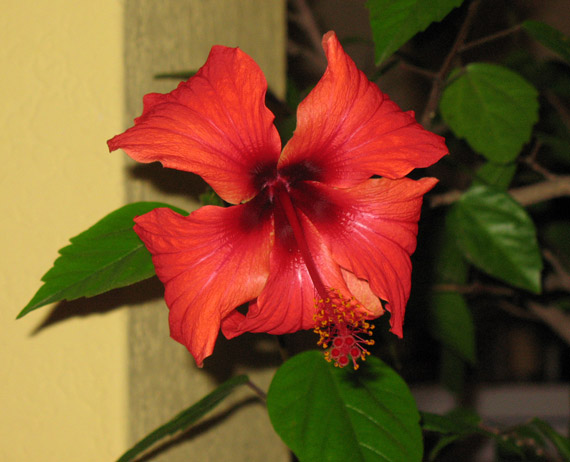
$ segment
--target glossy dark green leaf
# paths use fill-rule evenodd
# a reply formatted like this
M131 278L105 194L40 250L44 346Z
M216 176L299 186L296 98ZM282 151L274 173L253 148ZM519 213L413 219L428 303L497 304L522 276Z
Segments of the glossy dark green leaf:
M436 244L437 251L434 262L436 283L448 283L461 285L465 283L467 279L468 269L468 265L457 245L456 239L452 229L445 223L440 239Z
M429 328L432 336L440 341L445 348L450 350L450 354L458 357L462 360L473 364L475 360L475 330L471 313L462 295L456 292L436 290L430 297L429 304L430 311ZM439 240L436 244L436 251L434 264L436 285L446 285L450 287L464 285L467 279L468 265L457 245L453 230L446 224ZM442 378L446 378L446 385L455 391L459 391L457 386L451 386L451 382L447 378L452 378L454 374L459 376L463 367L451 357L450 369L451 375L444 369L448 363L442 360ZM456 385L461 384L461 377L457 377ZM442 359L449 358L443 350Z
M465 361L474 364L476 360L475 357L475 330L472 315L462 295L456 292L440 292L433 294L431 302L431 323L430 330L435 338Z
M511 163L503 164L492 162L487 162L479 168L476 173L476 176L473 182L473 186L478 185L482 185L491 186L501 190L507 190L510 185L515 174L517 166L516 163Z
M433 461L437 460L437 456L443 449L456 441L478 433L478 426L481 419L477 414L466 410L455 410L445 415L441 415L424 412L421 413L421 426L424 431L439 433L443 435L431 450L429 454L428 460Z
M185 211L166 204L155 202L137 202L123 207L106 216L86 231L69 240L71 244L58 251L61 255L55 262L53 267L42 277L43 285L20 313L19 318L44 305L64 300L72 300L82 297L90 297L152 277L155 273L150 254L133 230L133 218L159 207L168 207L182 214L188 215Z
M523 450L518 446L516 441L497 431L490 431L486 427L481 425L481 420L479 416L472 411L464 409L456 409L444 415L439 415L430 413L422 412L422 426L423 430L444 435L443 437L430 454L429 460L436 460L437 453L446 446L457 440L478 434L494 440L499 447L509 453L522 457L524 456Z
M189 429L193 424L223 401L235 388L248 382L249 378L245 375L240 375L225 382L198 402L180 413L163 425L149 434L121 456L117 462L128 462L132 460L156 443L169 435Z
M366 5L370 12L370 18L375 48L376 63L380 64L389 57L410 39L418 33L426 29L431 23L441 21L454 8L462 4L464 0L368 0Z
M523 23L523 28L535 39L548 48L561 56L565 60L570 63L570 39L558 30L547 24L540 21L528 20Z
M336 368L324 360L322 353L314 350L295 356L282 365L275 375L269 390L267 403L270 419L276 431L302 462L347 462L377 461L382 462L420 462L422 457L423 446L418 413L415 402L406 384L400 376L378 358L369 357L356 372L350 368Z
M474 412L466 409L457 409L443 415L426 412L421 412L421 425L423 430L428 431L445 434L467 434L476 432L481 420L480 416Z
M448 215L448 223L455 232L457 242L465 257L478 268L492 276L515 286L537 293L541 290L540 274L542 269L542 261L533 222L524 209L506 193L483 186L476 186L467 191L453 206Z
M523 146L530 138L532 127L538 119L538 94L534 87L518 74L504 67L493 64L481 63L474 63L467 66L462 74L455 77L443 93L440 104L440 111L445 121L457 137L466 139L471 147L491 161L499 163L511 162L517 157Z

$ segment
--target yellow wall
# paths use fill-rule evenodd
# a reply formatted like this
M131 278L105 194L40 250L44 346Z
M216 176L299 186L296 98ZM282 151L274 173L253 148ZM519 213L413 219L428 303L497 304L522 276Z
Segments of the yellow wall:
M80 232L123 203L123 156L108 154L105 141L123 128L122 2L118 0L79 1L73 0L3 0L0 10L0 174L2 251L0 281L0 458L3 462L40 461L91 461L114 460L126 447L126 310L72 317L34 333L51 313L53 307L45 307L18 321L14 318L39 287L41 277L57 256L57 250L67 244L68 238Z

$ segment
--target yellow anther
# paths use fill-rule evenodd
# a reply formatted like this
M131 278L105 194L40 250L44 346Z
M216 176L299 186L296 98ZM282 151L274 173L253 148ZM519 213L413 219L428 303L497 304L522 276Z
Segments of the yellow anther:
M325 358L330 362L334 362L336 367L343 367L352 362L354 368L358 369L357 359L363 360L370 354L363 346L374 345L374 340L362 338L365 336L371 336L374 326L365 319L365 309L353 298L346 298L338 289L331 289L329 292L331 296L315 300L316 313L314 317L315 325L314 332L320 335L317 344L326 349L330 347L325 353Z

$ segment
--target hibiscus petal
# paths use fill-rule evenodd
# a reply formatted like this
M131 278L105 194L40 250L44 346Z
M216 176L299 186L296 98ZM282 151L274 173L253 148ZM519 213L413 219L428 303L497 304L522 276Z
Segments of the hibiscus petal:
M282 210L275 208L275 243L271 253L270 274L265 287L256 301L251 304L246 316L235 311L222 321L222 331L227 338L232 338L245 332L265 332L277 335L314 328L315 299L318 295L312 278L308 271L290 226L287 221ZM305 216L299 214L308 247L325 287L334 287L350 298L350 293L343 279L340 268L333 260L322 238L316 229Z
M246 332L266 332L277 335L313 328L314 320L313 321L315 292L313 284L300 256L293 258L280 252L273 252L271 260L272 270L265 289L255 302L251 303L246 316L236 311L231 312L222 322L222 331L226 338L230 339Z
M302 196L317 197L321 198L320 202L300 202L299 206L315 225L331 250L332 257L342 267L353 273L359 278L368 281L373 292L379 297L387 302L386 308L391 314L391 331L401 337L406 303L409 297L411 286L411 265L410 256L416 249L417 223L420 216L423 195L435 185L437 180L433 178L424 178L418 181L405 178L399 180L379 179L371 179L353 188L341 190L332 188L319 183L307 183Z
M372 292L369 282L363 279L358 278L355 274L341 267L341 272L349 290L353 295L362 305L368 313L366 317L370 319L374 319L379 317L384 313L384 309L380 300L377 295Z
M254 176L265 169L274 167L279 156L281 146L278 133L273 123L274 116L265 105L266 81L261 70L251 58L239 49L214 46L205 65L195 75L168 94L149 94L144 97L144 107L142 115L136 119L133 127L109 140L108 144L111 151L121 148L133 159L145 163L159 161L166 167L195 173L203 177L224 200L234 204L253 197L261 186L254 181Z
M269 273L269 255L272 244L272 221L269 215L259 216L256 205L251 203L225 208L209 206L203 207L186 217L180 215L167 208L156 209L135 219L135 230L151 253L158 277L165 284L165 300L170 310L169 323L172 338L185 345L194 357L197 364L201 367L204 358L211 354L220 328L221 319L238 306L257 297L264 286Z
M293 136L287 144L279 161L279 168L286 172L288 167L307 170L311 179L339 187L353 186L375 175L396 179L407 175L412 169L432 165L447 153L443 138L425 130L415 121L413 112L404 112L372 83L366 77L343 50L334 32L328 32L323 38L323 44L328 60L328 68L318 84L299 106L297 114L297 127Z

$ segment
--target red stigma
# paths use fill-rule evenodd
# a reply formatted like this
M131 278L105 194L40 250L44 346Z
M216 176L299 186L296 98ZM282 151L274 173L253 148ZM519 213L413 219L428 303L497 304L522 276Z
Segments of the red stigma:
M374 344L374 340L365 338L362 336L371 336L374 326L366 320L361 305L352 298L347 300L338 290L329 290L329 297L322 299L316 300L315 327L314 331L319 334L320 338L318 342L325 349L330 348L325 353L325 360L333 362L336 367L346 367L351 361L355 370L359 368L358 359L363 361L370 353L365 347Z

